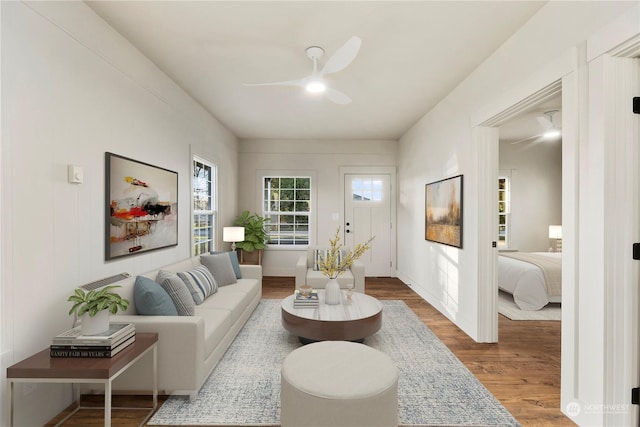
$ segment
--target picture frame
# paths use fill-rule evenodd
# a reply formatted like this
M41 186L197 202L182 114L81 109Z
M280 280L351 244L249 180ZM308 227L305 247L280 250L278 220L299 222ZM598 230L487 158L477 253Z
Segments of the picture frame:
M459 175L429 183L425 185L425 240L459 248L463 248L463 175Z
M109 260L178 245L178 172L132 159L106 151L105 156L105 259Z

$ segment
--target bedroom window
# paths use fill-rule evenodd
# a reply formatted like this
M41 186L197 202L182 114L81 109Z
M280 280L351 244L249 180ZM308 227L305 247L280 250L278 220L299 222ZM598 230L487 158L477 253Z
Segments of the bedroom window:
M507 248L509 247L510 229L509 219L510 207L510 185L508 177L499 177L498 180L498 247Z
M194 157L193 166L193 255L205 254L215 249L216 240L217 196L217 170L216 166L202 159Z
M269 245L309 245L309 220L311 209L311 177L280 176L263 177L263 215L269 219L267 225Z

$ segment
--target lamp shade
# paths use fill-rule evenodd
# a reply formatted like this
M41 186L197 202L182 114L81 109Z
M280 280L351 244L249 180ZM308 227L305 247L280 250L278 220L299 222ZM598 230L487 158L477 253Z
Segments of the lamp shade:
M223 227L223 242L240 242L244 241L244 234L245 230L244 227Z
M550 225L549 228L549 238L552 239L561 239L562 237L562 226L560 225Z

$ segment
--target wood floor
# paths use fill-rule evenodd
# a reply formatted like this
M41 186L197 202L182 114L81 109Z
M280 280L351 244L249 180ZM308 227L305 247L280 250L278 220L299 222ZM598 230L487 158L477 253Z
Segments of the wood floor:
M366 293L380 299L403 300L417 315L448 347L523 426L571 426L575 425L560 412L560 322L544 321L512 321L503 316L499 317L499 344L479 344L474 341L403 283L394 278L366 278ZM294 287L293 277L263 277L263 298L281 299L289 295ZM65 422L63 426L103 426L103 412L97 409L81 411ZM125 409L113 410L112 426L137 426L144 418L144 412ZM114 405L127 406L140 406L141 402L148 404L149 397L125 396L114 396ZM100 405L101 396L85 396L82 405ZM60 420L67 412L66 410L45 426L51 426ZM160 403L167 397L161 395Z

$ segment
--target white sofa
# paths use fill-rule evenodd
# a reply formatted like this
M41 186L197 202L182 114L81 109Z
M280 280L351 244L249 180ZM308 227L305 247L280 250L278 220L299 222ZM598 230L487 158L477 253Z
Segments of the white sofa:
M322 272L313 269L314 261L314 253L316 249L324 250L328 248L316 247L309 247L304 255L300 257L296 265L295 272L295 283L296 289L305 284L307 284L317 289L324 289L328 279ZM345 288L348 283L354 283L354 291L365 293L365 271L363 263L357 259L351 266L351 268L343 272L337 279L341 288ZM349 248L342 248L347 251Z
M131 302L126 312L121 312L111 318L111 322L126 322L135 324L136 332L158 332L158 390L164 394L185 394L193 398L221 358L260 301L262 294L262 268L257 265L240 265L242 278L234 284L221 287L201 304L195 306L195 316L146 316L137 314L134 302L134 292L135 276L113 284L123 286L114 290ZM130 368L114 382L114 390L128 390L143 391L152 389L152 356L148 355ZM141 275L155 280L159 269L175 273L188 270L200 264L200 257L194 257Z

